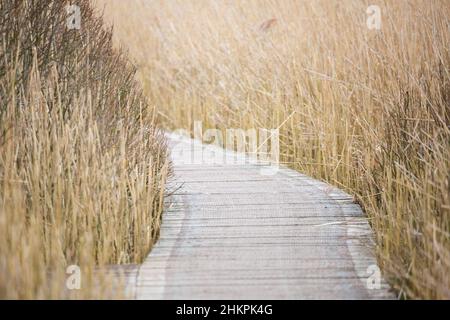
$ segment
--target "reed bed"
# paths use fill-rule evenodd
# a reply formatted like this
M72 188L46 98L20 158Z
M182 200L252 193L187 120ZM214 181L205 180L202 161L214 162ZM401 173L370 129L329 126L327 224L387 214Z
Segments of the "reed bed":
M111 30L104 27L103 22L88 0L75 1L81 10L81 29L68 29L66 8L70 1L34 0L0 0L0 299L104 298L125 298L119 283L100 270L110 264L138 263L145 257L158 235L166 179L170 168L166 156L166 144L163 134L155 127L155 112L147 103L135 78L135 69L121 50L113 48ZM81 289L75 290L65 285L69 278L66 267L77 264L81 271Z
M169 129L192 129L193 121L202 121L205 128L276 128L280 126L280 148L282 161L291 167L340 187L352 193L365 210L375 231L378 258L384 274L401 298L450 298L450 79L449 75L450 5L449 1L401 0L376 0L381 10L381 30L369 29L366 24L369 1L296 0L194 1L155 1L137 0L125 3L119 0L100 1L96 4L103 9L109 22L114 24L115 41L127 47L135 62L146 95L159 112L159 116Z

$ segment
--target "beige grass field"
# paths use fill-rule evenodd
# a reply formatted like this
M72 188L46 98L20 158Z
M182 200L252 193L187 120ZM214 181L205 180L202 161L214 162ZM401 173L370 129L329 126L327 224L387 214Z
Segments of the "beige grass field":
M98 0L96 5L105 10L105 18L114 25L115 40L128 50L136 66L146 96L167 129L192 128L193 121L202 121L205 128L278 128L281 124L281 156L284 163L311 176L325 180L350 192L366 211L376 235L378 260L386 277L402 298L450 298L450 49L450 2L443 0L340 1L324 0L249 0L242 1L170 0L151 1L147 0ZM381 30L371 30L366 26L367 9L371 3L381 8Z
M99 298L125 298L119 283L103 272L94 272L110 264L138 263L146 256L158 234L166 179L169 168L164 138L154 125L154 111L142 95L140 87L134 78L134 68L120 51L113 49L111 35L91 9L89 0L77 1L82 13L82 29L72 30L67 28L66 1L38 0L0 0L0 299ZM72 271L66 268L73 264L80 268L80 288L66 285Z

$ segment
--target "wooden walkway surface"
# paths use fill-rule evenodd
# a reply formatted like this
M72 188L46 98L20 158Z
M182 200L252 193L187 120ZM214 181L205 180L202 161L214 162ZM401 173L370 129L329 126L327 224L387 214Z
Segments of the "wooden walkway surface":
M192 151L199 152L216 148L214 152L222 152L227 159L245 156L206 145L189 139L175 140L172 136L171 140L174 175L171 187L175 192L168 200L170 204L164 213L160 239L144 263L137 269L129 288L134 298L141 299L385 299L394 297L386 283L381 278L381 287L372 289L367 287L367 279L377 267L373 252L372 231L360 208L349 195L331 186L281 166L275 175L262 175L261 170L264 166L258 163L233 164L231 160L223 164L214 164L205 151L203 163L195 164L189 163Z

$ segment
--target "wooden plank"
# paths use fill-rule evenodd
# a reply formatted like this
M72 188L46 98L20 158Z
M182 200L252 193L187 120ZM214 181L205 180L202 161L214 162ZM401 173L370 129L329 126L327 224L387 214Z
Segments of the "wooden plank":
M359 206L354 203L351 196L340 190L282 166L274 175L262 175L261 171L266 165L244 155L205 145L190 139L177 139L170 135L174 176L169 185L175 191L168 201L163 220L160 239L137 273L132 274L137 279L129 284L137 299L387 299L395 298L387 283L381 278L379 289L371 289L367 286L368 268L376 265L373 249L372 231ZM200 161L192 163L194 151L197 157L205 149L209 150ZM226 159L226 163L216 163L213 153Z

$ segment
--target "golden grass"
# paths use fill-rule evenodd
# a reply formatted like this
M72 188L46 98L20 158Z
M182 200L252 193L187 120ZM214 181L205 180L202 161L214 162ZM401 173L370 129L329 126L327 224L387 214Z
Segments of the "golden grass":
M281 155L284 162L294 168L350 191L366 210L376 234L378 258L385 275L402 298L450 298L450 130L449 23L450 5L449 1L395 0L377 1L382 11L382 30L369 30L366 25L366 10L370 3L366 1L295 0L183 1L108 0L98 2L115 26L115 38L128 48L137 64L146 95L156 107L168 128L192 128L193 121L202 121L206 128L276 128L293 113L281 130Z
M95 17L88 0L77 1L82 13L82 30L67 30L66 25L66 1L0 0L0 256L0 298L15 299L72 298L120 298L125 296L113 279L106 274L94 271L98 266L140 262L145 257L158 234L168 166L164 136L154 127L154 112L148 105L134 79L134 69L119 50L112 49L111 33L103 28L101 19ZM66 286L66 267L73 264L81 266L81 290L68 290Z

